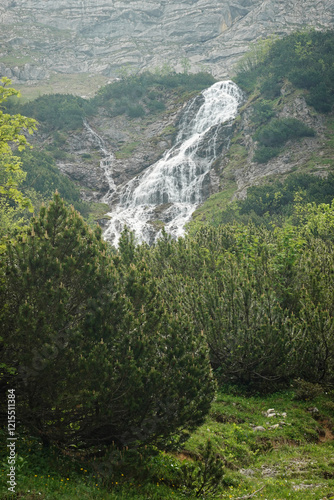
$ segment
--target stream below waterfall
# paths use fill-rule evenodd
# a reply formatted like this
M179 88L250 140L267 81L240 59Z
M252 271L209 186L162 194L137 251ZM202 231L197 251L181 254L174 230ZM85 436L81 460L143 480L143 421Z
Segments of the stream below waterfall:
M135 233L137 241L151 244L160 236L162 227L174 237L183 235L185 225L198 205L210 195L210 169L216 158L228 149L233 120L243 99L242 91L231 81L223 81L214 84L188 103L183 112L179 125L179 129L174 146L163 154L162 158L126 184L117 189L112 178L112 172L108 167L112 162L112 155L103 149L104 145L100 144L104 157L100 164L104 168L110 188L109 193L117 196L118 203L108 215L110 219L103 237L117 247L122 230L126 226ZM109 196L108 202L112 203L113 196ZM102 200L107 202L108 194Z

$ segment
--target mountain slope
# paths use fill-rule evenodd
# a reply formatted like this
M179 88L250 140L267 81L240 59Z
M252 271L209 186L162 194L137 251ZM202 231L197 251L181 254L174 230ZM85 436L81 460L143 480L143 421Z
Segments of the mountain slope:
M67 85L70 93L73 86L76 92L88 92L106 79L118 76L121 68L126 67L139 69L152 68L167 63L178 70L183 66L195 70L205 67L211 70L214 76L221 78L231 74L231 68L240 55L244 53L252 42L273 33L280 35L308 25L321 29L333 27L334 11L333 0L259 0L190 0L182 2L146 0L142 1L86 0L79 2L75 0L49 0L45 3L34 0L4 0L0 7L0 74L13 78L15 82L43 83L49 82L51 89L59 90L58 85ZM63 76L80 74L74 81ZM100 79L87 78L89 74L100 75Z

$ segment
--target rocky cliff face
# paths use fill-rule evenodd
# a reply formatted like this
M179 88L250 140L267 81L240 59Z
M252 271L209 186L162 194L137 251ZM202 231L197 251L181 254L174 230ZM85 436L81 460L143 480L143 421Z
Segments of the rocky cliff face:
M111 117L103 108L99 109L97 115L89 119L82 128L61 134L64 141L61 148L64 157L57 159L57 166L62 173L76 182L81 192L82 199L87 201L104 202L109 205L117 203L118 199L114 196L111 204L109 200L110 189L118 189L160 158L166 150L172 146L176 128L182 108L186 103L171 92L170 96L166 95L166 108L164 112L139 118L130 118L125 115ZM53 132L46 134L41 126L30 140L36 148L46 148L53 143Z
M183 1L157 0L33 0L2 0L0 7L0 74L9 76L17 82L41 81L49 78L54 73L87 73L102 74L109 78L116 77L121 67L128 66L140 69L159 67L167 62L174 68L181 69L185 59L193 71L204 67L211 70L216 77L225 77L231 73L231 69L239 56L245 52L250 43L261 37L274 33L280 34L309 25L319 28L333 27L334 5L332 0L190 0Z
M316 112L306 104L305 97L288 82L281 88L281 95L277 105L277 118L285 118L289 117L297 119L310 127L315 131L315 137L304 137L298 140L289 140L285 145L281 153L276 157L271 159L265 163L258 163L253 160L256 143L253 138L257 127L252 123L253 103L251 97L246 103L235 122L234 134L228 154L218 160L215 166L215 172L220 182L211 188L216 192L222 191L227 187L233 186L233 198L245 198L249 187L263 183L265 178L282 177L291 172L305 172L320 176L327 176L333 161L333 150L331 142L333 133L330 123L330 118Z
M291 172L301 171L323 176L328 174L330 159L327 164L322 159L327 158L332 158L333 152L327 150L326 137L327 130L324 116L316 113L307 106L304 96L300 95L288 84L282 90L281 104L276 117L281 118L291 117L299 120L313 129L316 133L314 137L304 137L299 140L288 141L280 155L263 164L257 163L253 161L255 146L252 136L254 132L254 127L251 123L250 117L252 112L252 106L247 107L240 116L241 120L236 128L236 142L245 148L245 156L238 165L230 165L230 171L237 186L234 196L236 198L245 198L249 187L261 183L265 177L274 176L283 176ZM222 158L221 179L224 179L224 170L232 157Z

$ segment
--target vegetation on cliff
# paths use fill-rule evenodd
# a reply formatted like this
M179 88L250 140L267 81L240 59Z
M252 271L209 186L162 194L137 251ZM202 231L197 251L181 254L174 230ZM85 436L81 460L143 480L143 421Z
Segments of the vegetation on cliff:
M317 111L327 113L331 111L334 103L333 71L334 55L334 36L333 31L317 31L313 29L293 33L281 39L273 39L260 43L261 50L254 48L253 53L247 54L240 64L236 80L244 89L251 93L258 84L262 94L265 98L272 99L279 96L283 80L287 79L298 88L307 90L307 100Z
M0 340L1 436L6 439L7 389L16 388L20 439L16 464L21 477L18 494L27 498L185 498L248 498L260 493L270 498L312 499L315 493L330 498L334 486L333 471L334 299L334 198L333 175L323 178L299 173L249 190L247 199L233 203L203 227L196 227L186 236L175 241L165 234L154 246L137 245L132 232L124 231L117 251L102 240L100 228L91 229L77 212L56 195L30 219L11 227L9 209L24 207L23 181L35 197L48 199L56 186L66 191L67 200L75 201L76 192L58 178L49 154L24 152L21 157L28 167L25 181L20 169L20 159L8 149L11 139L25 145L20 129L35 123L17 115L2 114L0 151L7 162L1 162L5 223L1 226L0 305ZM278 47L286 57L293 46L298 61L311 61L305 91L310 103L326 114L321 91L311 78L312 68L318 69L318 46L331 48L330 34L309 33L295 34L270 45L268 54L277 55L269 72L261 72L261 60L241 73L256 94L260 88L265 97L253 105L251 119L257 130L255 137L263 148L280 148L289 138L312 135L313 131L296 120L278 117L274 81L280 85L286 77L301 85L292 68L284 70ZM145 75L129 79L123 108L117 108L121 83L104 89L95 99L112 115L121 112L131 115L130 103L146 113L159 112L158 77ZM46 117L45 126L61 143L61 119L54 130ZM63 129L76 127L85 114L75 113L73 124L65 120ZM6 488L8 461L3 453L2 485ZM171 75L164 85L177 88L182 78ZM333 50L320 64L329 72ZM57 97L56 102L70 102L79 110L82 103ZM332 92L330 78L324 77L325 92ZM7 124L16 125L6 136Z
M260 93L260 100L254 105L253 118L253 123L260 127L256 132L253 137L258 144L253 160L260 163L265 163L270 159L278 155L281 151L281 146L288 140L314 135L314 130L294 118L277 119L275 115L278 110L278 100L281 96L281 89L288 81L298 89L304 89L306 103L320 113L329 113L333 110L334 98L333 73L334 55L333 49L334 43L334 36L333 31L323 32L312 30L293 33L281 39L274 38L259 42L240 62L237 69L236 82L249 93Z

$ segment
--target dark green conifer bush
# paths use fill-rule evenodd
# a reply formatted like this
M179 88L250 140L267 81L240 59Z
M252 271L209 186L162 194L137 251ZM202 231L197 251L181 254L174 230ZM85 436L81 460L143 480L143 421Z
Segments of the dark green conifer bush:
M28 229L14 240L9 241L1 270L1 330L7 334L0 342L3 360L13 373L2 374L1 384L4 389L7 383L16 388L18 409L21 424L28 427L31 434L41 438L44 444L74 445L78 448L89 448L114 443L119 447L133 447L146 443L177 442L183 435L183 428L190 430L200 424L209 410L215 391L205 339L196 331L189 315L181 313L181 295L176 294L167 307L145 261L132 263L125 257L131 249L131 241L124 236L122 243L124 257L111 254L107 245L101 238L101 229L91 230L74 209L68 209L58 194L47 208L43 207L39 216L33 218Z

